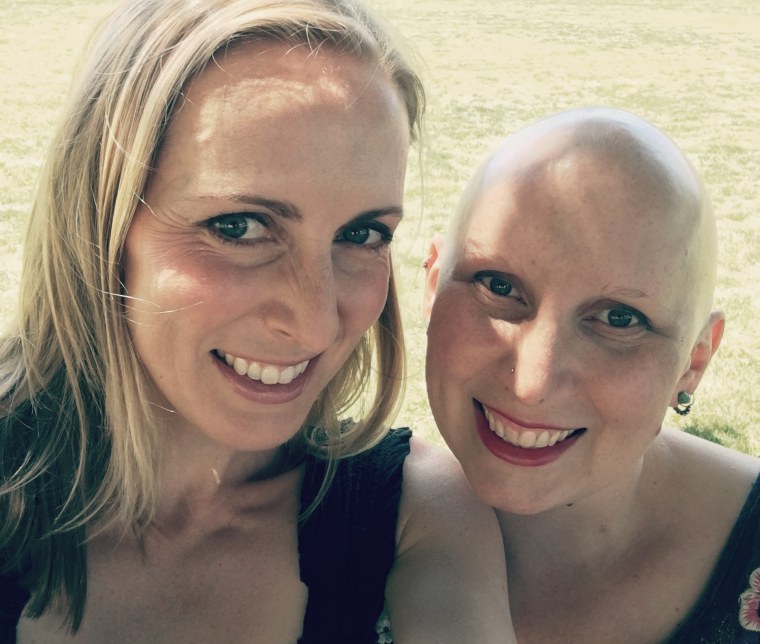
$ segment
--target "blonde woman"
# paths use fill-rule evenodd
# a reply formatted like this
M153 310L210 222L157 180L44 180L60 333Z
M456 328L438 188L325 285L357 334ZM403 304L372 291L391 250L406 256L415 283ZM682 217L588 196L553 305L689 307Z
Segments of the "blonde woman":
M455 462L388 426L402 383L402 339L388 245L400 220L407 151L418 130L424 100L419 80L383 27L358 0L127 0L108 18L93 41L45 168L30 224L16 328L0 344L0 549L3 638L23 642L373 642L384 605L397 642L502 642L509 625L501 548L494 516L472 498ZM359 399L366 400L362 418L347 420L345 410Z

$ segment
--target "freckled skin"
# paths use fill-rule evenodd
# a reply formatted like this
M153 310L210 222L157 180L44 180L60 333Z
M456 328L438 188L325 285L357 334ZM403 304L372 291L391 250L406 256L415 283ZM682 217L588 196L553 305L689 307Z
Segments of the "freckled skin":
M319 394L345 363L358 341L377 319L387 300L391 251L377 230L391 234L400 221L409 132L408 117L395 87L373 66L322 47L318 53L284 44L258 43L234 47L191 82L174 114L155 169L128 232L124 249L125 312L134 346L152 382L151 401L157 406L161 432L167 435L156 520L140 541L130 534L104 532L88 540L87 603L81 628L73 635L60 628L63 616L52 609L39 620L21 619L18 641L73 642L293 642L300 636L308 591L300 579L298 551L301 469L281 470L280 449L300 428ZM287 397L245 388L217 351L284 368L309 359L309 370Z
M662 424L668 407L676 404L678 391L694 392L722 337L723 315L711 310L715 275L715 224L699 179L674 143L648 123L618 109L571 110L536 123L506 140L477 171L465 190L447 240L435 239L428 264L425 305L429 320L426 376L431 407L440 431L479 497L497 509L506 553L511 614L520 643L663 642L687 615L703 591L760 467L756 458L740 454ZM540 426L573 431L566 447L541 461L516 458L514 449L490 430L482 408L519 421L511 430Z
M396 208L378 220L392 231L399 222L408 142L408 122L397 91L373 67L325 48L313 56L304 48L269 45L242 45L208 68L189 88L174 117L155 172L145 194L145 205L137 211L125 244L125 283L130 299L129 326L138 352L157 389L157 404L175 411L166 418L169 426L225 449L270 452L295 435L320 392L341 367L362 335L375 322L386 300L390 267L387 245L376 248L335 242L343 227L366 210ZM287 404L262 404L241 398L221 376L211 353L216 350L282 367L312 359L305 392ZM264 224L248 220L254 243L234 245L214 236L207 220L226 213L248 213L265 217ZM287 204L298 216L284 216L264 201ZM256 196L264 205L245 204L238 195Z
M157 408L158 428L168 447L159 464L156 517L140 537L117 530L87 536L87 599L81 628L73 635L61 627L65 617L54 608L37 620L21 617L18 642L76 643L237 642L253 643L296 642L301 635L309 590L301 580L299 542L303 464L283 463L281 447L299 430L319 395L340 369L386 305L390 272L390 239L400 221L410 122L397 88L374 66L331 50L258 42L225 49L182 93L154 171L128 233L124 250L125 311L132 340L154 388L146 393ZM502 546L495 514L475 498L452 454L412 437L403 469L395 539L394 560L383 591L397 642L512 642ZM226 364L229 356L285 371L308 360L307 369L292 381L271 386L243 375Z
M630 158L615 158L583 141L582 132L568 126L527 134L503 146L474 179L479 191L466 202L455 225L457 235L445 254L429 328L428 385L433 409L444 437L463 462L481 460L482 446L459 428L471 423L473 398L528 421L548 423L569 429L587 427L586 438L561 461L539 471L506 471L498 461L471 468L471 481L494 506L530 513L585 495L617 478L621 471L635 473L645 451L656 434L678 381L687 369L691 347L695 297L690 282L690 265L682 261L684 243L683 220L696 215L671 199L664 186L652 191L649 178L632 177ZM642 311L653 322L654 330L614 329L592 317L609 307L609 302L620 302ZM494 296L473 280L474 274L485 269L508 275L526 302ZM568 486L566 472L583 472Z

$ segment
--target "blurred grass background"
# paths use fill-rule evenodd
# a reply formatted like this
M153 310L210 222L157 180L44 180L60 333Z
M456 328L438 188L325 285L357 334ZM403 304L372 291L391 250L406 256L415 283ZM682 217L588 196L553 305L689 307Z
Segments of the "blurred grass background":
M633 111L659 125L677 141L704 175L718 218L721 253L717 303L729 320L721 348L699 390L695 409L687 419L668 418L685 429L749 453L760 454L758 401L760 348L758 285L760 278L760 7L758 0L646 0L640 1L566 0L375 0L376 5L406 38L421 63L429 100L426 140L412 157L407 185L407 217L398 232L394 251L407 333L409 372L406 401L396 424L409 425L432 440L439 441L427 405L424 386L425 323L421 313L422 266L431 234L443 231L468 176L503 136L548 113L583 105L612 105ZM113 4L106 0L0 0L0 252L0 320L8 321L14 309L23 234L37 176L78 56L97 19Z

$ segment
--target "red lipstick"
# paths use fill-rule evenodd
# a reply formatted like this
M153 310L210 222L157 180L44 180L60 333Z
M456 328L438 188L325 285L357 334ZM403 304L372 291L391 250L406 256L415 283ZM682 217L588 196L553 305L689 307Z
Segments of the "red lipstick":
M496 457L513 465L524 467L536 467L546 465L558 459L566 451L571 448L584 432L584 428L577 429L566 438L551 446L537 448L531 447L527 448L517 446L503 439L492 431L486 418L481 404L474 400L474 407L476 427L478 434L485 447ZM543 424L527 423L512 418L498 411L498 414L514 424L527 430L532 429L563 431L564 428Z

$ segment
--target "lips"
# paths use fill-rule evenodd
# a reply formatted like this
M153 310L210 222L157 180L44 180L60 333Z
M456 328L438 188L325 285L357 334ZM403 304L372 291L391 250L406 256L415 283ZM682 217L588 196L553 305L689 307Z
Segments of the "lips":
M575 443L585 431L585 428L567 429L536 423L528 423L507 417L475 401L476 425L479 436L487 449L500 459L516 465L525 466L536 466L545 465L557 459Z
M211 356L219 372L232 387L233 391L247 401L259 404L272 405L287 404L300 397L306 389L314 372L314 368L318 361L318 357L310 360L288 365L276 365L247 360L216 350L211 352Z

